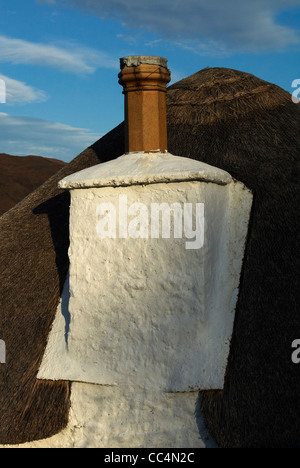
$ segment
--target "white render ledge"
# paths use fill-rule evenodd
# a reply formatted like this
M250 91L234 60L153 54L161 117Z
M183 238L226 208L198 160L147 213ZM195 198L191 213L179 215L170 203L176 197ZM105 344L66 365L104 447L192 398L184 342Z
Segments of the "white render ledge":
M168 152L162 152L158 151L149 153L141 152L134 152L125 154L114 160L94 166L71 175L59 182L59 188L64 189L74 189L112 186L111 187L135 185L144 185L157 183L186 181L191 180L215 183L219 185L226 185L234 181L232 176L228 173L220 169L196 160L172 155Z

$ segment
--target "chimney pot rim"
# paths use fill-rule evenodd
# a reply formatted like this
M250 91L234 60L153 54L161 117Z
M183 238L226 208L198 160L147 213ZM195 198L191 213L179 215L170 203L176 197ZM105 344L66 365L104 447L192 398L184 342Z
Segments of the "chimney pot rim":
M137 67L142 64L155 65L167 68L168 60L162 57L158 56L138 55L134 55L136 56L129 56L121 58L120 59L120 66L122 70L125 66L129 67Z

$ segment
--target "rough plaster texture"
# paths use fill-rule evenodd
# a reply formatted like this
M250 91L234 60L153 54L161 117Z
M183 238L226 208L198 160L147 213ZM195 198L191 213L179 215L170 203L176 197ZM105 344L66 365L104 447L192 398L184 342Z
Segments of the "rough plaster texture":
M175 183L116 188L72 190L70 266L70 292L69 309L71 317L70 329L66 336L66 323L60 323L61 331L57 330L58 323L54 324L44 359L39 372L39 378L78 381L107 385L130 385L133 380L141 387L150 387L167 391L190 391L199 389L221 389L223 385L231 336L251 200L249 192L238 182L222 186L210 183L184 182L179 184ZM128 205L138 201L147 204L163 201L169 203L177 202L204 203L205 211L204 246L197 250L186 250L186 239L99 239L97 235L97 208L101 202L110 202L118 207L119 193L127 196Z
M198 393L196 392L185 394L180 393L170 394L136 389L134 386L130 388L108 387L79 383L72 383L70 420L67 428L59 434L48 439L20 445L16 448L152 448L215 448L216 445L205 428L199 408ZM5 446L1 448L15 448L14 446Z
M146 154L135 153L73 175L61 181L61 187L71 188L70 249L70 271L38 377L53 380L60 379L72 381L72 406L69 426L62 434L50 439L29 446L116 447L211 447L215 445L206 432L201 414L196 412L198 389L222 388L227 361L252 198L249 191L225 172L198 162L165 154ZM110 203L115 206L118 220L120 195L126 198L128 205L138 202L149 208L152 203L204 204L204 243L200 249L190 250L186 248L187 238L131 238L130 236L100 239L97 234L99 215L98 207L103 203ZM127 222L131 219L128 211Z
M65 189L74 189L94 187L137 185L138 184L152 184L160 182L169 182L197 180L225 185L233 181L232 177L226 172L220 169L198 161L178 156L174 156L169 153L154 152L148 153L138 152L124 155L114 160L80 171L65 178L59 183L60 188Z

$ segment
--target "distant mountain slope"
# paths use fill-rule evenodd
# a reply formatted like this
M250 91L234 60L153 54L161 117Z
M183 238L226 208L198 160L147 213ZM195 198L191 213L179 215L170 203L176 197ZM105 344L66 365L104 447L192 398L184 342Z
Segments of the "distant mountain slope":
M41 185L55 173L67 164L63 161L36 156L28 156L24 157L7 155L8 154L0 154L0 216L14 206L29 194Z

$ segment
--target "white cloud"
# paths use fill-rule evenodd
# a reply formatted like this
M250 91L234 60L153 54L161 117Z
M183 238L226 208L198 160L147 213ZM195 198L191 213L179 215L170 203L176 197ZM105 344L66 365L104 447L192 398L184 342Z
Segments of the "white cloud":
M31 154L60 159L67 161L71 160L87 147L99 139L103 135L98 135L84 128L76 128L68 125L30 117L19 117L10 115L6 113L0 113L1 152L19 155L27 155Z
M5 62L13 64L26 64L53 67L60 70L78 74L90 74L95 72L97 68L118 68L118 63L105 53L89 48L81 46L73 42L67 42L56 44L33 43L25 40L0 36L0 62Z
M48 98L47 94L43 91L30 86L25 83L11 78L4 75L0 74L0 80L4 81L6 89L6 105L17 104L26 104L36 102L45 102Z
M299 42L299 36L294 29L278 23L276 16L278 12L300 5L300 0L253 0L249 1L237 0L85 0L51 0L51 3L68 5L91 11L103 18L109 17L121 21L126 27L136 29L141 28L150 30L167 39L182 41L195 41L195 48L197 52L201 52L201 48L205 48L203 42L208 42L209 48L254 51L277 50L292 44ZM49 3L49 0L39 0L39 3ZM199 49L197 44L199 40Z

